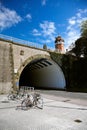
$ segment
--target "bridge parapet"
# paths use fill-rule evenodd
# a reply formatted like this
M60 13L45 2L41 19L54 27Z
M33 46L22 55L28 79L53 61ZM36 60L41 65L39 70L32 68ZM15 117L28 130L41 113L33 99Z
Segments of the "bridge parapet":
M43 44L41 44L37 43L24 40L17 38L5 35L1 34L0 33L0 38L6 41L12 42L15 43L22 45L23 45L36 48L37 49L43 49L44 51L43 46ZM49 48L48 50L54 51L54 48L50 46L46 47Z

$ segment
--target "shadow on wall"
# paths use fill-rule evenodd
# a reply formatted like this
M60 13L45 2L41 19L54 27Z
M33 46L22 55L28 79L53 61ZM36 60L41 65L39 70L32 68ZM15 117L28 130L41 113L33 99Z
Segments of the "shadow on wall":
M62 62L64 66L63 65L63 70L65 75L66 81L66 90L69 91L83 92L87 92L87 59L81 58L79 58L79 59L74 56L70 55L64 55L62 59Z

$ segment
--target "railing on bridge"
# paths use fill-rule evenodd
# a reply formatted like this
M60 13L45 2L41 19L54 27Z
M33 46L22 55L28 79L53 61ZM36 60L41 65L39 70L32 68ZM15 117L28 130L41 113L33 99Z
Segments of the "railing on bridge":
M4 39L5 40L9 40L13 42L15 42L19 44L27 45L28 46L37 48L42 49L43 49L43 45L37 43L31 42L24 40L16 38L9 36L1 34L0 33L0 38ZM46 47L52 51L55 49L51 47L49 47L48 46Z

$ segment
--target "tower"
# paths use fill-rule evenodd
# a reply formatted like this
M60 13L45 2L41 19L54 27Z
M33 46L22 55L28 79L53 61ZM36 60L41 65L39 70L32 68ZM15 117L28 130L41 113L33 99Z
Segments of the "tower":
M64 53L64 41L61 36L59 36L55 38L55 51L59 52L60 53Z

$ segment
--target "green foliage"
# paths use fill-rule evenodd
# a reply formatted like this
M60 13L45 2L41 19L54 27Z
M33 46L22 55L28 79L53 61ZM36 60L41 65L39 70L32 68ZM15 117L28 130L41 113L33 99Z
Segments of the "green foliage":
M50 55L53 60L60 66L64 74L66 82L66 90L69 91L74 91L83 92L87 92L87 59L85 58L78 58L74 56L67 54L69 55L63 54L59 54L54 52L50 52Z
M82 22L81 25L81 36L83 37L87 37L87 20L86 20Z
M49 52L52 59L60 66L62 66L62 60L61 60L63 56L63 54L61 54L54 52Z
M74 45L73 44L70 46L71 48L70 52L73 53L78 57L79 57L83 56L84 58L87 57L87 20L83 20L85 21L82 21L80 28L81 32L81 37L78 39L76 41ZM72 42L73 42L73 41L72 40ZM72 47L72 45L73 45L73 46Z
M87 57L87 38L85 37L80 37L82 38L77 39L75 43L75 47L71 50L76 54L77 57L81 57L81 56L85 58Z
M43 46L43 49L47 50L47 45L45 43Z

